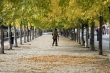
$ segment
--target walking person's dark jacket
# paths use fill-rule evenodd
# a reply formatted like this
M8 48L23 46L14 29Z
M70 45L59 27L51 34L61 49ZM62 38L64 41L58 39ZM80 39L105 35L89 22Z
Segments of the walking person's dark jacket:
M55 42L56 47L57 45L58 47L57 40L59 36L57 30L58 29L55 29L52 34L53 38L52 36L53 41L52 46L53 46Z

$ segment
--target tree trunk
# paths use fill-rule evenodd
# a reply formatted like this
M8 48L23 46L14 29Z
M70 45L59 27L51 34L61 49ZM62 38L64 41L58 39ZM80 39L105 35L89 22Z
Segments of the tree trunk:
M69 29L67 29L67 37L69 37Z
M32 26L32 40L34 40L34 26Z
M11 24L8 25L8 30L9 42L9 50L12 50L12 35L11 28Z
M93 52L95 50L94 45L94 24L96 23L93 23L91 27L91 31L90 44L90 48Z
M73 31L72 33L73 29L71 27L70 32L70 37L72 41L73 39Z
M4 54L4 37L3 28L3 24L2 26L0 22L0 54Z
M64 35L66 38L66 29L64 29Z
M40 28L40 36L42 36L42 30Z
M68 36L70 40L71 38L71 29L68 29Z
M65 34L67 38L67 29L65 29Z
M35 27L35 38L37 38L37 29Z
M63 30L63 34L66 38L66 33L64 28Z
M82 44L84 46L85 43L84 38L84 24L82 24L82 38L81 36L82 40L81 46Z
M80 37L80 27L78 23L78 43L81 44Z
M38 38L39 36L39 30L38 28L37 32Z
M103 18L104 17L100 16L100 20L99 33L99 55L103 55L102 46L102 28L103 22Z
M22 22L21 20L20 27L20 45L22 45Z
M73 35L73 39L75 42L75 28L73 28L73 33L74 31Z
M110 49L110 6L108 7L109 9L109 51Z
M77 39L76 34L76 30L75 29L77 28L74 28L74 41L78 40Z
M78 42L78 27L77 25L77 29L76 40L77 38L76 42Z
M29 42L29 33L28 24L27 27L27 42Z
M36 37L38 37L38 28L36 31Z
M32 25L30 28L30 40L31 42L31 37Z
M26 43L26 26L24 24L24 43Z
M65 29L65 37L67 37L67 29Z
M88 48L88 38L89 34L88 36L89 32L88 22L86 25L86 36L85 43L85 47Z
M15 47L18 47L17 42L17 36L16 27L14 25L14 33L15 31L14 35Z

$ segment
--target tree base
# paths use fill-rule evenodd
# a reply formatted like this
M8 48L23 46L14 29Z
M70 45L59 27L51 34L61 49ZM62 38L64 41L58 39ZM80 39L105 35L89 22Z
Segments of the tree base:
M15 46L13 47L17 47L19 46Z
M4 52L0 52L0 54L6 54Z
M94 51L98 51L94 49L95 50L91 49L89 50Z
M99 55L103 55L103 53L99 53Z

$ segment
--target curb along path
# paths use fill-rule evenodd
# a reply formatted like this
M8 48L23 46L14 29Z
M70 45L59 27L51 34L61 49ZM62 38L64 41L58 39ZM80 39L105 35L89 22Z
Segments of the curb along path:
M18 73L16 72L25 73L109 73L110 71L110 62L107 53L104 52L105 56L102 56L98 55L98 51L90 51L89 48L82 48L84 47L80 45L73 41L69 40L69 39L62 36L61 35L58 42L58 46L52 46L52 36L50 35L44 35L40 37L39 37L34 40L30 41L32 42L24 43L23 45L19 45L19 47L14 47L13 50L6 50L5 48L5 53L7 54L0 54L0 72L9 73L10 72Z

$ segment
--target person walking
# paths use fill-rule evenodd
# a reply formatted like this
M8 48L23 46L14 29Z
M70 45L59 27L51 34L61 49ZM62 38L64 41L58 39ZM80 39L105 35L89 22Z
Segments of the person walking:
M59 39L59 36L56 28L52 33L53 38L52 36L53 41L52 45L53 47L55 42L55 46L58 46L57 39Z

